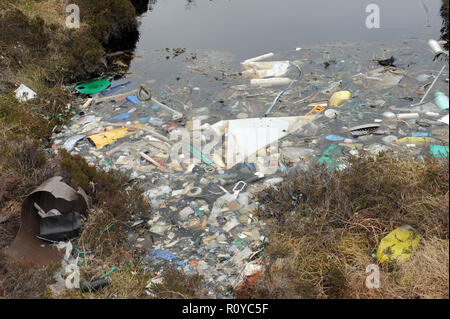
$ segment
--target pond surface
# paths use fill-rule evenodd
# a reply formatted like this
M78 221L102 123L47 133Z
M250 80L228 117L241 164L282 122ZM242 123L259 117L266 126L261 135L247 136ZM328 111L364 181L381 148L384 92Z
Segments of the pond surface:
M159 90L161 85L181 84L174 80L181 78L181 74L186 68L186 62L199 62L194 60L197 54L201 62L206 63L205 56L213 63L210 67L215 70L225 63L236 71L240 68L239 62L249 58L270 52L279 53L277 57L281 59L284 53L299 47L306 48L313 46L344 42L365 44L372 43L373 51L366 53L373 56L384 54L382 50L377 50L378 44L397 49L409 40L419 40L419 49L429 49L426 43L428 39L439 39L442 25L442 18L440 14L441 0L380 0L376 2L380 10L380 28L366 28L366 20L371 13L366 13L367 6L373 3L373 0L330 0L308 1L286 0L186 0L150 0L148 11L140 17L140 39L136 46L135 54L138 58L132 60L129 68L130 78L139 81L156 81L152 86ZM355 44L347 54L352 55L361 48ZM211 85L204 80L195 84L204 88ZM173 52L173 48L183 48L182 52L177 54Z
M309 1L287 0L196 0L189 1L174 0L150 1L149 11L142 16L141 39L137 48L144 51L163 48L177 48L225 50L233 52L240 57L253 56L268 52L275 52L306 45L339 41L367 42L380 41L393 41L414 38L439 38L442 21L440 14L441 0L325 0ZM380 9L380 29L370 29L366 28L366 20L370 13L366 13L366 7L374 2Z

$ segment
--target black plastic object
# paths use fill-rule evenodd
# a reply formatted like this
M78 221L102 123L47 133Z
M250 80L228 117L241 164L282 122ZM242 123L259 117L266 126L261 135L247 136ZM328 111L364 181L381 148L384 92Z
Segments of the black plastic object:
M392 63L394 63L396 59L392 56L391 57L391 58L383 60L377 60L378 63L383 66L391 66L395 67L396 66Z
M81 281L80 284L80 288L82 292L88 292L95 291L104 287L110 284L110 280L106 278L102 278L104 279L100 279L88 282L86 281Z
M62 215L49 217L40 219L40 237L50 240L55 241L65 241L73 238L78 236L81 225L80 213L76 212L70 212Z

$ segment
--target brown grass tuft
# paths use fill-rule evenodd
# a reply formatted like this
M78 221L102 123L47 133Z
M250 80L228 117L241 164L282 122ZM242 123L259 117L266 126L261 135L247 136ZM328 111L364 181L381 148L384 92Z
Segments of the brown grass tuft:
M448 298L449 277L448 272L448 209L449 205L448 182L448 160L428 159L424 162L416 162L410 158L397 159L384 154L376 158L350 158L348 168L341 171L333 171L317 166L312 173L302 173L287 181L277 189L270 189L262 192L259 197L261 204L258 211L259 216L268 219L270 240L267 246L267 269L256 282L250 292L237 291L245 298L442 298ZM366 267L377 262L371 255L375 253L380 240L393 229L404 224L412 225L423 238L418 250L409 261L401 265L381 265L381 288L370 290L365 287Z

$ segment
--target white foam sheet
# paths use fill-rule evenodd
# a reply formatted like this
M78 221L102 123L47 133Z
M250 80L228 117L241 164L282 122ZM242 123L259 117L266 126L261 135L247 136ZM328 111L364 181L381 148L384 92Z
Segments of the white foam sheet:
M242 119L223 121L214 124L210 127L219 135L226 134L227 147L226 148L226 160L227 168L230 168L239 163L246 160L252 163L256 153L260 150L284 137L310 122L316 117L313 116L299 116L295 117L277 117L279 118L270 117Z

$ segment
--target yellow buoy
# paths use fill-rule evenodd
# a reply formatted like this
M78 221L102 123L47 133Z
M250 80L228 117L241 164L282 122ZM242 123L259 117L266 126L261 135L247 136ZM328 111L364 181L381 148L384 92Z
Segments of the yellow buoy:
M412 254L416 250L421 238L415 231L412 227L408 225L404 225L395 229L383 238L379 244L376 256L378 260L382 263L388 261L393 261L399 263L406 261Z

